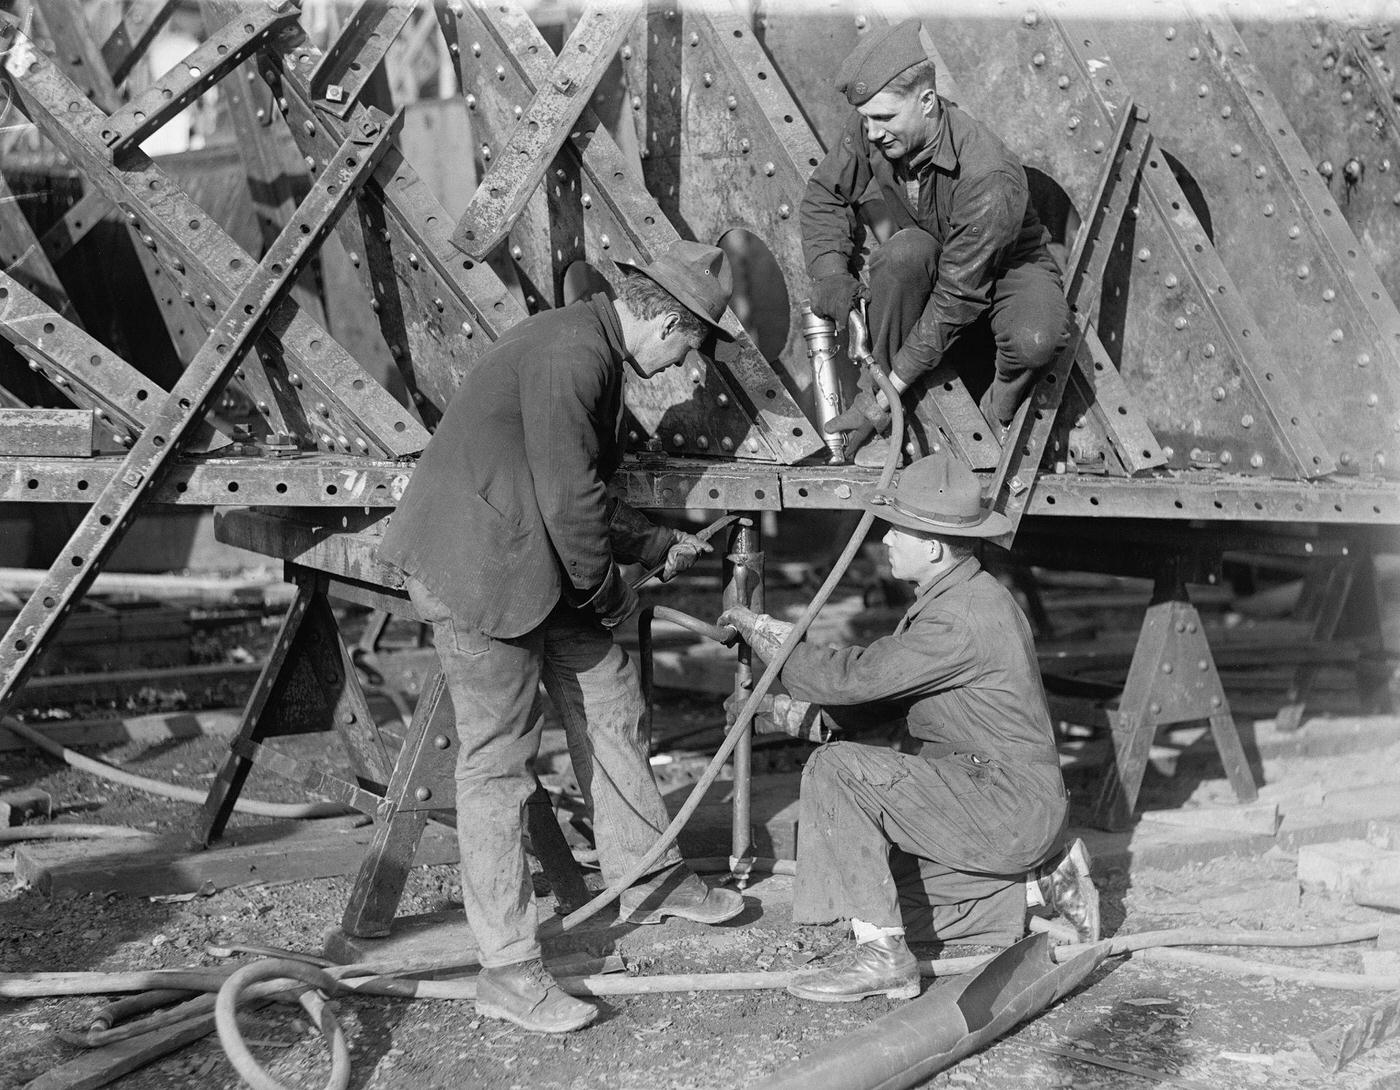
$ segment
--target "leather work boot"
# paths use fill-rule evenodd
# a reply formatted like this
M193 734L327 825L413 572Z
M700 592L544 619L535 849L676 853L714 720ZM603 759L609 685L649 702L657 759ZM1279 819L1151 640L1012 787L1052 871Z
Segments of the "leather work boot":
M566 994L545 968L539 958L500 967L482 969L477 980L476 1012L483 1017L508 1020L527 1030L542 1033L563 1033L579 1029L594 1021L599 1011L595 1006Z
M1088 850L1082 839L1076 838L1063 852L1053 869L1037 877L1037 884L1046 906L1074 925L1080 942L1097 942L1100 938L1100 920L1099 895L1091 876L1091 862Z
M739 915L745 908L744 898L737 891L709 886L691 871L683 862L646 878L621 894L619 901L619 920L639 924L660 923L665 917L674 916L705 924L718 924Z
M901 935L883 937L859 944L836 964L788 986L787 991L796 997L822 1002L852 1002L876 995L886 995L893 999L914 999L920 994L921 983L917 961Z

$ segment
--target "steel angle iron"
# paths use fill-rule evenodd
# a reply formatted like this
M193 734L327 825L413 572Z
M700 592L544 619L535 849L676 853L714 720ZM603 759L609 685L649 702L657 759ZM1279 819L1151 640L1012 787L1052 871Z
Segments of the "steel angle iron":
M265 329L273 311L317 249L320 241L378 165L402 119L375 112L367 114L331 161L254 273L230 305L114 476L96 498L65 549L16 616L0 648L0 710L8 705L67 611L89 585L131 521L138 504L157 483L182 441L191 434L249 349Z

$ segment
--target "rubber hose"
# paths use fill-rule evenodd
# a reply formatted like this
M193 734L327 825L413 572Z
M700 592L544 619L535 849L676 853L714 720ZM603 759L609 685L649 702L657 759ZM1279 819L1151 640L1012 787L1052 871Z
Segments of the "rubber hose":
M165 798L203 805L208 793L128 773L107 763L86 757L56 743L39 732L11 717L0 720L0 726L13 732L62 762L103 779ZM232 808L237 812L254 815L288 819L304 819L337 816L355 812L339 804L326 802L286 804L239 798Z
M265 981L287 979L299 981L313 988L332 993L342 990L340 983L321 970L301 962L284 959L265 959L241 968L227 979L219 990L215 1006L215 1023L221 1046L237 1072L255 1090L286 1090L283 1085L272 1079L258 1063L244 1041L237 1023L237 1009L245 987ZM350 1076L349 1048L343 1030L331 1009L313 992L304 992L299 999L307 1013L318 1026L331 1052L331 1070L325 1090L347 1090Z
M587 920L612 903L639 878L649 873L659 859L673 844L697 808L750 723L760 704L793 651L849 567L875 518L873 513L865 511L833 568L754 687L722 744L693 788L684 805L642 858L615 883L553 927L546 925L541 934L566 931ZM879 368L872 366L867 369L889 400L892 421L889 450L877 487L883 490L892 481L902 450L904 415L898 392Z
M1203 952L1161 948L1144 951L1144 959L1152 962L1196 968L1241 975L1254 975L1339 990L1400 992L1400 975L1373 975L1309 969L1256 961Z
M158 1008L189 999L196 993L178 989L157 989L108 1003L93 1014L89 1027L91 1031L98 1032L107 1030L138 1014L143 1014Z

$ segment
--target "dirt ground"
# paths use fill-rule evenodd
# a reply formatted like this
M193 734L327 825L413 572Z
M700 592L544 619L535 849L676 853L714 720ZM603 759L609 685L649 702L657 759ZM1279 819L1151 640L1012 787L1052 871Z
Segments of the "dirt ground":
M758 1085L819 1048L889 1012L897 1005L879 998L852 1005L814 1005L775 991L607 998L598 1024L562 1038L541 1037L477 1017L471 1003L353 997L335 1002L352 1049L352 1088L371 1088L633 1088L654 1090ZM923 1084L936 1087L1125 1087L1158 1085L1400 1090L1400 1037L1371 1049L1336 1075L1323 1073L1307 1041L1381 996L1298 985L1269 977L1224 975L1128 957L1109 960L1074 994L1004 1038ZM211 942L246 942L317 952L350 895L352 877L241 886L183 900L96 894L49 898L17 884L0 889L0 970L109 970L227 964L205 952ZM1277 849L1169 869L1119 864L1098 869L1106 934L1118 934L1184 926L1305 930L1381 921L1383 914L1298 885L1295 855ZM838 928L793 928L776 877L775 892L729 925L709 929L674 920L658 927L616 929L617 949L632 974L778 970L814 965L845 941ZM192 807L156 800L20 752L0 753L0 784L42 787L53 795L56 820L129 824L165 832L188 828ZM58 1027L82 1028L99 999L0 1001L0 1090L15 1088L80 1053L54 1036ZM247 1017L244 1034L269 1072L289 1086L323 1086L328 1067L318 1037L294 1006ZM219 739L199 738L151 746L131 743L103 755L131 771L203 788L227 751ZM213 1035L127 1077L119 1085L132 1088L233 1087L238 1081ZM1377 752L1263 763L1265 782L1367 783L1393 774L1400 751L1394 744ZM399 915L451 910L460 905L455 867L438 865L412 871ZM1360 973L1367 942L1354 947L1226 952L1279 964ZM716 722L718 699L668 696L658 704L657 735L701 733ZM256 770L245 793L260 798L294 800L304 796L272 775ZM1181 784L1151 773L1147 798L1181 798ZM801 760L781 748L765 759L779 772ZM683 761L660 767L673 787L684 781ZM923 956L954 956L986 950L922 948ZM1208 775L1195 788L1210 798L1224 785ZM1135 1066L1135 1074L1090 1060Z

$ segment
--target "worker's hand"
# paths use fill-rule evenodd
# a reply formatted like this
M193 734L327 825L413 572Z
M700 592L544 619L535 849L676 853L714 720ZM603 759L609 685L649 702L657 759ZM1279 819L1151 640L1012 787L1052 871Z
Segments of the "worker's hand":
M634 613L639 605L637 592L622 575L617 565L613 564L604 580L588 601L605 627L614 628Z
M753 718L754 728L757 733L768 733L771 728L771 716L775 697L772 693L763 696L755 710ZM736 690L727 697L724 704L726 727L733 726L752 692L748 690Z
M835 322L838 329L845 329L850 311L857 299L870 299L869 289L860 280L845 271L818 278L811 283L809 302L814 313Z
M822 431L829 434L853 431L867 426L882 434L889 430L891 415L888 408L878 396L862 389L850 407L823 425Z
M780 647L794 628L793 624L781 621L766 614L758 614L746 607L734 606L722 613L717 623L722 627L727 625L735 628L754 651L767 661L772 661Z
M713 546L697 535L675 529L675 540L667 552L665 564L660 576L662 582L667 582L679 573L689 569L702 554L713 552Z

